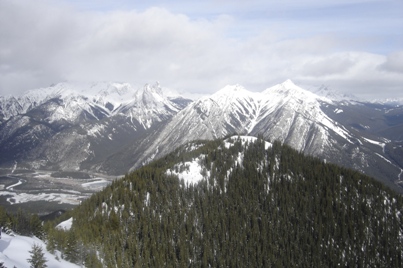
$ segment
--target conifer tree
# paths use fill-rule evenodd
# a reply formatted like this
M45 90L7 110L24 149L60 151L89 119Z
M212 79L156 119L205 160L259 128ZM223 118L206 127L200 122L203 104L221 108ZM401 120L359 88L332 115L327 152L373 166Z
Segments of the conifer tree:
M34 244L29 252L31 254L29 259L27 259L30 264L30 267L33 268L45 268L47 267L46 262L47 261L44 255L42 247L40 245Z
M75 210L73 228L69 231L48 232L48 241L53 237L54 243L68 259L83 262L89 267L132 267L141 266L162 267L235 267L241 265L255 267L331 267L335 266L392 267L402 267L403 245L400 235L403 231L403 221L402 198L364 175L325 163L313 157L308 157L276 141L267 150L262 140L245 144L235 138L231 142L235 145L228 148L221 142L210 142L192 152L181 149L116 181L103 191L91 197ZM199 161L206 179L194 184L186 185L173 175L167 175L166 170L186 170L185 165L175 165L176 161L190 161L200 155L204 155Z
M77 240L74 232L69 232L68 234L66 247L65 248L65 252L64 250L66 260L67 260L74 263L78 261L79 259L79 253L77 246L78 242Z
M44 237L44 232L43 228L42 223L37 214L32 214L30 218L29 225L31 230L31 234L41 239Z

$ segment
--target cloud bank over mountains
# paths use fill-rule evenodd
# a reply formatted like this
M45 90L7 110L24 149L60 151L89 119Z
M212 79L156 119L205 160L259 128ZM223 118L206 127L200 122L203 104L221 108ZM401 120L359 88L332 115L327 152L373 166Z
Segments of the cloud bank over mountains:
M314 86L325 84L338 90L354 94L365 98L402 97L403 71L403 15L399 15L396 9L403 6L399 1L386 1L382 9L378 9L381 1L342 1L335 5L327 1L318 2L308 0L296 5L287 0L280 5L272 1L252 1L248 4L238 1L208 1L197 4L181 1L170 2L158 1L136 4L131 1L48 1L5 0L0 2L0 91L2 95L12 94L62 81L117 81L128 82L138 86L158 80L164 85L175 90L197 94L209 94L228 84L241 84L249 89L259 91L271 85L290 78L301 85Z

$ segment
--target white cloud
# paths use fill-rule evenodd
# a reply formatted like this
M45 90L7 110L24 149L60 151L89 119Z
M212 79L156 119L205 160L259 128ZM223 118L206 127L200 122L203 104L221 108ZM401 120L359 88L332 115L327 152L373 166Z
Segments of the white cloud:
M343 57L343 55L331 55L321 58L313 58L309 59L304 63L302 67L301 74L304 75L316 77L322 77L330 75L341 74L345 74L354 66L354 61L348 57Z
M86 7L81 10L55 2L43 1L0 1L0 93L5 94L67 80L107 80L128 82L138 85L159 80L163 86L182 92L187 91L200 94L213 92L226 85L239 83L251 90L261 90L289 78L301 83L317 85L327 83L341 91L354 91L359 94L376 96L381 85L390 96L400 94L401 79L398 73L402 70L401 52L392 53L389 57L375 52L360 51L360 47L379 42L378 37L357 36L353 38L339 30L347 25L333 20L323 26L317 25L317 20L310 21L303 17L292 20L276 19L254 16L254 12L265 11L264 7L276 10L285 8L273 2L268 5L261 1L253 1L252 6L239 2L220 1L215 10L212 1L197 5L199 10L193 9L188 11L190 15L186 15L184 6L179 14L180 4L173 6L171 12L156 0L155 7L146 8L92 11L90 7L91 1L79 2ZM312 6L323 8L331 3L325 2L318 7L314 1L303 1L307 5L293 6L294 9ZM338 26L332 33L325 33L328 25ZM133 2L122 1L117 2L126 5ZM102 1L104 7L113 2ZM242 14L242 9L251 12Z
M386 61L380 66L381 70L387 71L390 72L400 73L400 75L403 75L403 51L397 51L387 56Z
M361 52L342 52L331 56L327 59L318 58L314 65L308 66L305 73L299 72L300 74L297 78L301 83L308 84L320 84L318 83L330 84L338 89L347 93L351 93L369 99L376 97L378 98L395 97L401 97L402 91L403 76L395 72L386 72L381 68L387 60L386 56L376 54ZM322 73L314 73L322 69Z

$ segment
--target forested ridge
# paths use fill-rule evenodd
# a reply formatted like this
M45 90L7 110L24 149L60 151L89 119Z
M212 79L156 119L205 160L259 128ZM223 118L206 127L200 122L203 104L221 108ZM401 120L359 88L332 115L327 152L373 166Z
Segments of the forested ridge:
M94 195L63 217L73 217L73 225L70 231L57 230L50 224L45 226L49 250L61 249L64 258L77 263L84 263L86 267L338 267L402 267L403 243L403 230L402 197L375 180L358 172L325 163L317 158L306 156L276 141L269 148L261 138L253 142L247 142L236 136L224 140L193 142L178 149L172 153L115 181L101 192ZM180 171L177 164L197 160L205 178L196 184L189 184L168 173L168 169Z

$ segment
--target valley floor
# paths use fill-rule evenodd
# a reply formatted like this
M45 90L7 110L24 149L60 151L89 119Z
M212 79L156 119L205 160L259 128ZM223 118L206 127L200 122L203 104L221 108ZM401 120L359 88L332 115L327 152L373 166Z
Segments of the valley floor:
M25 170L8 172L3 170L0 180L0 203L7 208L14 207L18 207L27 208L31 207L35 204L42 204L41 206L35 205L36 209L29 211L41 214L51 212L56 210L78 205L81 201L86 199L92 194L101 190L108 185L116 178L97 174L89 174L85 173L81 174L70 174L45 171L27 171Z

